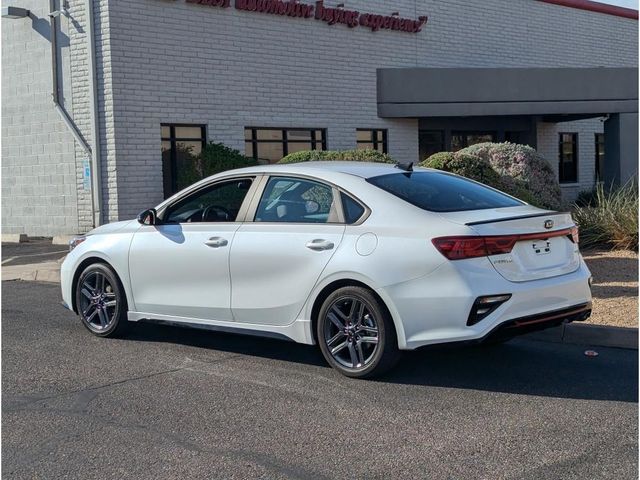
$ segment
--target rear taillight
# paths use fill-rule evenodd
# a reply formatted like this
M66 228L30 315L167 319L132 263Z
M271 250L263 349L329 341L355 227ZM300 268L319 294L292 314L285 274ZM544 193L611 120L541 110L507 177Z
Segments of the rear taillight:
M510 253L517 242L527 240L543 240L554 237L565 236L569 236L574 243L578 244L578 231L576 226L572 228L554 231L552 232L542 232L530 234L521 234L498 236L457 236L441 237L432 239L432 243L438 250L442 254L450 260L456 260L503 254Z
M517 237L484 237L463 236L459 237L442 237L431 240L435 247L447 258L451 260L456 260L508 253L511 251L517 240Z

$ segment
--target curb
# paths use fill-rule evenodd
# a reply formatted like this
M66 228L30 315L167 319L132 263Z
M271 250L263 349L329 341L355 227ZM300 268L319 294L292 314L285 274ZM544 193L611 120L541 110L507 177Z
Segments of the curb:
M52 238L52 245L63 245L67 246L69 245L69 241L78 235L57 235Z
M1 238L0 239L2 243L24 243L28 241L28 238L26 234L1 234Z
M9 266L2 266L2 281L20 280L25 281L33 281L53 283L60 283L60 262L44 262L40 264L33 264Z
M531 340L579 345L632 349L638 350L638 329L634 328L574 323L571 323L538 332L534 332L523 337Z

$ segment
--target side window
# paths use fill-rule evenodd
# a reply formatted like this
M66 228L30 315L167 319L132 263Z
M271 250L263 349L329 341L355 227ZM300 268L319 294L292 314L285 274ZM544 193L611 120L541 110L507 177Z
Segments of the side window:
M199 191L178 202L170 207L164 217L165 222L174 223L205 222L235 222L242 204L252 183L252 179L240 179L216 184Z
M343 206L344 212L345 220L347 224L352 224L357 222L361 218L365 211L365 209L362 205L352 198L345 193L341 193L341 198Z
M310 223L337 223L339 219L332 188L321 183L303 179L284 177L270 177L258 207L255 218L256 222Z

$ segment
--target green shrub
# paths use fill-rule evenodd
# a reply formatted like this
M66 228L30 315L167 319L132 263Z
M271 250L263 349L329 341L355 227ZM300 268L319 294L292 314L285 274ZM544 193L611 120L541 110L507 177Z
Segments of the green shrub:
M245 156L237 150L228 147L220 143L216 143L210 142L202 151L198 157L201 161L203 177L210 176L221 172L233 169L258 165L258 163L254 158Z
M638 250L638 184L635 180L617 189L605 189L601 184L596 187L594 196L590 205L584 206L573 204L573 217L580 229L580 245L587 247L606 247L614 249L627 249Z
M579 192L574 202L574 205L580 207L587 207L596 206L598 191L597 186L589 190L583 190Z
M289 154L278 162L282 164L316 161L351 161L366 162L389 163L396 163L388 154L384 154L375 150L353 150L331 151L301 151Z
M457 174L500 189L502 185L500 175L495 172L487 160L460 152L453 153L449 152L441 152L433 155L426 160L420 163L419 166L429 168L433 168Z
M204 178L221 172L233 169L257 165L258 164L253 158L244 156L241 152L219 143L212 142L204 146L200 154L194 154L191 147L186 147L178 146L177 156L181 159L180 166L177 170L177 179L176 179L178 190L186 187Z
M503 190L538 207L556 210L561 207L561 192L557 177L549 162L529 146L507 143L483 143L470 146L460 151L460 153L477 156L487 160L493 169L500 175L503 186Z

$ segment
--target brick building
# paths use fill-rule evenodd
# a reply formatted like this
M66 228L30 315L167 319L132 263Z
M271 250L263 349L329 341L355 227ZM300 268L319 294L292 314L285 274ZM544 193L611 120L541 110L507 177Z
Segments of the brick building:
M332 2L261 0L16 0L4 4L2 29L2 232L50 235L84 232L96 225L130 217L160 201L179 187L176 177L187 160L182 146L197 152L206 141L221 142L264 161L276 161L285 153L301 149L379 148L402 160L420 160L430 153L488 140L528 143L538 149L557 170L567 201L599 180L618 184L637 174L637 114L638 12L582 0L413 0Z

